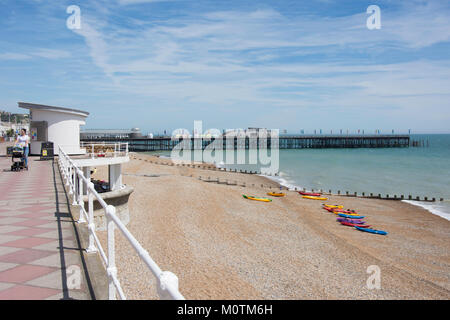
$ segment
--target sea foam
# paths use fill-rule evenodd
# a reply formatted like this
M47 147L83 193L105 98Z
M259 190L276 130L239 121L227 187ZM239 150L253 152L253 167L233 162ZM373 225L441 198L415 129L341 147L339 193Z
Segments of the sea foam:
M404 200L402 201L416 206L422 207L433 214L437 215L445 219L450 221L450 204L448 201L440 202L432 202L434 203L416 201Z

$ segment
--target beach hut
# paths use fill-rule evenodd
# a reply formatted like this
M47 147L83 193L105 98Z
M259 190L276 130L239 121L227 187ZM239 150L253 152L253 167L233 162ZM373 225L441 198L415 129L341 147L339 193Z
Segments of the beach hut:
M57 155L59 151L57 146L62 146L68 155L84 154L86 150L80 149L80 126L85 124L85 120L89 114L88 112L79 110L31 103L19 102L18 107L30 110L30 130L29 135L31 139L30 155L40 155L41 147L42 142L52 142L54 147L54 154Z

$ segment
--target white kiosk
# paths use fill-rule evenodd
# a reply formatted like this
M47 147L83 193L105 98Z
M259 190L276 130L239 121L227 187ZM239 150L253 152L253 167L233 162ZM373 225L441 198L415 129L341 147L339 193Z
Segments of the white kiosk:
M129 197L134 190L131 186L127 186L122 183L122 164L129 162L128 147L128 143L86 143L80 147L80 126L85 124L85 120L90 113L75 109L20 102L18 107L30 110L30 132L31 142L30 155L40 155L42 142L52 142L54 149L54 156L59 155L59 147L68 155L78 168L82 170L85 177L90 180L91 167L108 166L109 190L100 194L102 198L112 205L116 206L116 213L121 221L126 225L129 221L129 216L128 203ZM94 201L94 217L97 230L105 230L106 226L106 220L103 207L96 201ZM83 186L83 191L86 194L87 186ZM85 202L89 201L85 196Z
M58 155L59 151L58 146L63 147L66 153L70 155L79 154L84 154L86 150L80 149L80 126L85 124L85 120L90 113L79 110L31 103L19 102L18 107L30 110L30 130L29 135L31 139L30 155L40 155L41 147L42 142L53 142L54 146L54 154Z

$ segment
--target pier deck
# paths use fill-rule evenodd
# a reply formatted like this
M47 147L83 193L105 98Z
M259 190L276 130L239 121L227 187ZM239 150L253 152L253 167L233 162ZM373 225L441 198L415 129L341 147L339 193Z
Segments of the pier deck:
M296 136L280 136L278 140L278 145L279 149L296 149L319 148L395 148L410 147L410 135L314 135L310 136L302 135ZM204 149L215 140L213 139L187 139L173 140L169 137L143 138L126 138L102 137L97 139L81 139L85 142L114 142L129 143L129 151L155 151L172 150L180 141L184 141L186 148L197 149ZM232 139L228 141L224 137L223 142L223 149L233 148L236 149L251 149L256 147L259 143L255 138L252 142L250 138L242 139ZM267 138L267 146L271 148L271 139Z
M30 171L10 172L11 159L0 155L0 300L16 300L73 299L92 299L92 291L84 265L84 260L80 250L79 240L76 232L66 196L56 164L51 161L39 161L35 159L29 158Z

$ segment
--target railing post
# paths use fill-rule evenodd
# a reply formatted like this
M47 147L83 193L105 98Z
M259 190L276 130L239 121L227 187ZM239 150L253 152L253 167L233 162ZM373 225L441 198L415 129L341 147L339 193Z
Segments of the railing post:
M72 182L73 196L73 200L72 205L77 205L77 179L78 179L75 167L72 164L72 176L73 180Z
M70 182L72 178L72 167L70 166L68 166L67 171L68 169L68 174L66 186L67 184L69 187L69 194L73 194L73 192L72 187Z
M76 180L77 178L74 165L72 164L71 163L71 167L72 171L71 169L72 186L72 191L74 196L76 197Z
M170 286L177 291L179 291L178 288L179 283L178 278L175 274L169 271L166 271L162 272L158 279L158 285L157 290L158 294L162 300L173 300L173 298L170 293L168 289L169 287Z
M78 223L85 223L86 221L84 214L85 209L84 209L83 190L83 180L81 176L81 173L77 172L78 180L78 205L80 206Z
M95 245L94 232L95 232L94 211L94 206L93 204L94 200L94 196L92 192L93 189L94 191L94 185L91 181L88 185L87 189L88 199L88 218L89 240L89 245L87 249L86 248L86 252L90 253L94 253L98 251Z
M67 184L67 178L68 172L67 174L67 169L64 157L64 155L61 155L60 163L62 168L63 173L65 181L66 186Z
M66 185L67 185L67 175L65 166L63 158L63 156L60 151L59 161L60 169L63 175L64 179L63 183Z
M72 177L71 174L71 167L69 162L67 160L66 164L67 178L67 185L69 188L69 193L70 195L72 191L71 186Z
M109 284L108 288L109 296L109 300L116 300L116 290L113 278L117 273L115 262L115 239L114 234L115 224L111 217L111 215L115 214L115 207L108 205L105 210L107 221L107 233L108 255L108 262L107 271L109 279Z

